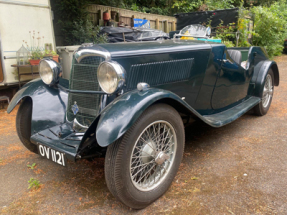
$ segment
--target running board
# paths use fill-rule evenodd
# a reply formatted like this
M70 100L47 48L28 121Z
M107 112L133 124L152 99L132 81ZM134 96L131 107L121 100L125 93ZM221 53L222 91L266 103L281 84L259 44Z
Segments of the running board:
M236 106L232 108L222 112L216 114L210 115L203 115L204 121L210 125L214 127L221 127L227 124L232 122L237 119L244 114L250 110L255 106L260 103L261 99L257 97L250 97L250 98Z

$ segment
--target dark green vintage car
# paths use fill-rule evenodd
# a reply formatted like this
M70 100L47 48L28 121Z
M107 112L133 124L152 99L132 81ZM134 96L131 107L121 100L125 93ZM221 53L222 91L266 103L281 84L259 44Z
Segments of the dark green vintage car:
M112 194L129 207L137 209L146 207L165 193L175 177L183 156L185 141L184 125L191 119L198 119L213 127L220 127L232 122L251 109L259 116L265 115L270 107L275 86L279 86L279 71L276 63L268 59L265 49L258 47L228 49L225 45L206 41L174 39L162 41L91 45L80 47L74 54L70 80L61 79L61 67L54 61L47 59L41 60L40 67L41 79L32 81L23 86L14 97L8 108L8 114L22 100L17 116L16 123L19 138L27 149L63 166L69 165L67 159L73 161L105 156L105 175L107 185Z

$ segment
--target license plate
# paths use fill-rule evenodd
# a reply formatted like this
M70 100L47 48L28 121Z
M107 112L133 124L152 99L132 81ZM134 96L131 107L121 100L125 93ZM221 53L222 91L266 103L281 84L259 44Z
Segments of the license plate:
M65 153L60 152L56 150L38 143L38 152L41 156L58 164L64 166L66 166L66 158Z

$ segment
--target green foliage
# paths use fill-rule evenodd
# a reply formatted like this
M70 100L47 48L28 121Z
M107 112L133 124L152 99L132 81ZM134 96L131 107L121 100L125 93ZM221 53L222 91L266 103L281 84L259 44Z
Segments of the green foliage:
M247 10L243 10L245 9L241 8L239 17L237 27L237 31L239 32L239 36L238 45L240 47L247 47L251 46L251 45L248 40L249 36L250 38L253 32L251 27L250 29L248 28L252 26L252 20L245 18L250 16L250 12Z
M139 7L138 7L136 3L132 4L130 9L134 11L141 11Z
M198 180L199 178L194 176L194 177L191 178L191 180Z
M204 1L202 0L193 0L195 1L185 0L187 1L176 0L172 7L173 8L177 8L178 12L183 12L183 13L187 12L191 12L197 10L203 3L204 5Z
M106 43L107 41L107 37L105 34L101 35L99 34L100 30L100 27L98 26L93 26L93 24L88 20L84 21L80 20L77 22L76 20L74 23L75 29L71 31L71 33L72 37L68 40L70 40L69 44L73 44L92 43L97 44L102 43Z
M58 56L58 55L55 51L51 50L47 50L47 48L44 53L45 56Z
M116 7L132 10L141 12L158 14L163 15L173 15L176 11L173 10L172 7L174 0L108 0L110 1L102 0L91 0L90 3L94 4L98 4Z
M31 169L34 169L36 165L36 163L31 164L33 165L29 165L28 163L27 167Z
M44 58L43 57L43 51L38 47L37 47L32 50L31 51L30 57L29 58L33 60L36 60Z
M65 0L57 1L59 0L54 0L55 4L54 11L55 9L55 19L58 20L57 26L58 24L61 30L61 35L63 35L63 40L65 45L80 45L73 37L72 32L76 30L77 30L75 25L73 24L76 22L83 21L87 20L87 16L88 14L86 10L86 8L89 2L88 0L80 0L82 1L74 0Z
M228 47L234 47L235 45L232 41L236 40L235 39L235 23L231 23L226 26L223 26L223 20L220 25L217 27L216 32L216 39L221 39L224 44Z
M208 9L209 10L226 9L230 8L234 8L235 6L236 0L206 0L205 3L207 5Z
M287 25L287 5L285 1L281 0L278 2L276 2L269 6L260 6L252 8L252 12L254 13L255 17L254 29L253 38L253 45L257 46L261 46L265 47L270 57L276 56L282 54L284 40L286 39L287 31L286 27Z
M147 13L156 14L165 15L169 14L169 8L152 7L151 7L143 7L141 8L142 12Z
M41 187L39 186L41 185L39 181L37 179L31 178L30 179L28 182L29 184L28 189L35 189L35 190Z
M279 0L244 0L244 5L245 7L249 7L251 6L251 2L253 6L269 6L278 1Z
M80 0L82 1L74 0L62 0L60 1L56 1L56 9L55 13L58 19L59 19L58 24L60 25L63 37L64 43L67 45L79 45L83 43L91 42L96 43L104 43L108 41L105 35L98 35L100 29L98 26L94 26L88 19L88 13L86 8L91 1L87 0ZM116 1L113 2L116 3Z

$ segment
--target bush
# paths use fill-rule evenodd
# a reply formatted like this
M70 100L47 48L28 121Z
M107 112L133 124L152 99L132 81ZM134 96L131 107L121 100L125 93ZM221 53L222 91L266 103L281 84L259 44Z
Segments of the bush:
M88 20L84 21L80 20L74 22L75 29L71 31L72 39L70 43L71 44L75 44L92 43L97 44L102 43L106 43L108 40L107 36L104 34L101 35L99 34L100 30L100 26L93 26L93 24Z
M253 46L261 46L265 47L270 57L276 56L282 54L284 40L286 39L287 32L286 28L287 24L287 10L286 12L287 7L286 2L282 0L278 2L274 3L269 7L265 6L260 6L252 8L252 12L254 13L255 17L254 27L253 40Z
M224 44L228 47L233 47L235 46L233 42L231 41L234 41L235 37L234 24L236 23L231 23L226 26L223 26L223 20L219 26L218 25L216 30L216 34L215 38L217 39L221 39L223 44Z

